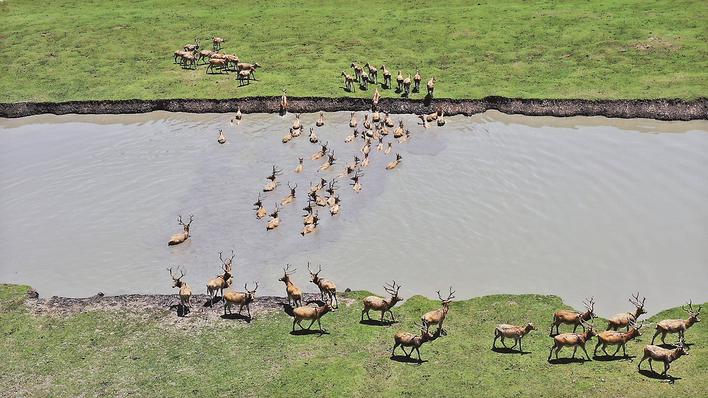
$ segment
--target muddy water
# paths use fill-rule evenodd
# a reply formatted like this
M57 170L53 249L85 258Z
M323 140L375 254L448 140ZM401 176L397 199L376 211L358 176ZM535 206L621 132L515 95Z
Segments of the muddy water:
M349 131L347 113L327 114L327 124L317 132L337 153L335 172L315 172L321 162L308 159L318 148L303 136L284 146L279 142L293 118L270 115L247 115L239 126L230 126L229 115L154 114L121 116L40 116L0 122L0 281L32 284L43 296L171 292L166 266L184 265L188 281L197 292L219 271L218 251L238 251L235 270L238 289L247 281L260 280L261 294L283 294L284 287L277 279L285 262L297 265L296 282L310 291L315 287L306 280L306 261L324 265L323 274L343 288L381 290L382 282L394 278L403 285L402 295L432 294L453 284L459 298L495 293L555 293L577 306L585 296L595 295L600 315L627 310L629 291L643 291L650 313L688 300L705 301L708 267L708 123L588 118L559 119L519 117L490 112L470 118L451 117L444 128L421 129L412 116L401 116L414 135L409 143L393 146L405 159L394 172L383 168L394 156L375 152L362 180L363 192L356 194L341 180L342 212L334 218L323 208L318 233L300 237L304 188L322 174L328 179L339 173L362 145L342 142ZM267 233L264 220L256 221L252 206L274 162L284 169L281 187L264 201L269 209L287 194L285 182L298 183L297 203L282 210L280 228ZM176 215L195 214L190 241L168 248L166 239L178 230ZM307 158L303 175L291 172L300 156ZM218 128L223 128L230 142L222 146L216 142ZM313 125L316 115L302 115L305 126Z

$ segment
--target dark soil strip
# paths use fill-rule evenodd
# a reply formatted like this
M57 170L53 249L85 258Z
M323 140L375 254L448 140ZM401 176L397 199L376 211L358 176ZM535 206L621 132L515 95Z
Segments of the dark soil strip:
M508 114L520 114L532 116L602 116L614 118L645 118L661 120L708 120L708 97L689 101L674 99L628 100L536 99L517 99L501 97L487 97L482 99L450 99L416 100L383 98L377 108L391 113L422 114L441 109L448 115L470 115L490 110L496 110ZM0 117L14 118L46 113L55 114L117 114L159 111L202 113L216 113L235 112L239 106L244 113L274 113L279 111L280 97L249 97L236 99L188 99L99 101L43 102L0 103ZM300 113L343 111L360 111L371 109L370 99L352 98L301 97L288 99L288 111Z

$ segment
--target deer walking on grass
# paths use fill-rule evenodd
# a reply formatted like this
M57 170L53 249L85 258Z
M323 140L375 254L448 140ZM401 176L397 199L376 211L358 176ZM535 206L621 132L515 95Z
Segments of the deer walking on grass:
M322 270L321 265L318 266L317 272L313 272L310 268L310 264L308 261L308 271L311 277L311 282L317 286L320 292L320 296L323 301L327 300L333 308L338 308L338 301L336 295L336 285L332 281L319 277L319 275Z
M555 358L558 359L558 355L562 348L567 347L573 347L573 353L572 358L575 358L578 346L582 349L588 360L591 360L586 350L585 345L592 337L596 335L595 329L593 325L582 320L579 321L582 324L585 331L582 333L567 333L559 334L553 337L554 343L549 352L548 361L550 361L555 350Z
M324 306L320 307L301 306L293 309L293 320L292 331L295 332L295 325L297 324L301 330L309 330L316 321L318 324L318 328L321 333L325 332L321 325L321 318L326 314L332 311L333 309L330 304L326 303ZM300 324L304 320L310 320L311 322L306 329Z
M616 314L608 319L608 323L607 330L617 330L622 327L626 327L628 331L630 327L630 323L635 323L641 315L646 314L644 307L644 303L646 298L639 299L640 295L638 291L637 294L632 296L629 300L635 307L634 313L628 312L624 313Z
M595 316L594 311L594 298L592 298L583 302L586 307L586 311L582 313L571 310L560 310L553 313L553 321L549 335L553 335L553 329L555 326L556 334L559 334L559 326L562 324L574 325L573 332L575 332L580 325L585 331L584 321L588 321Z
M495 349L497 339L501 338L501 342L504 348L508 348L505 343L506 338L514 339L514 345L510 348L513 349L518 345L520 353L523 353L522 344L522 340L524 336L537 328L532 323L528 323L524 326L519 326L507 324L498 324L495 329L495 334L492 348Z
M397 348L400 346L407 358L410 358L414 350L416 351L418 358L418 362L422 364L422 360L419 349L424 343L434 340L440 336L440 332L439 328L432 336L423 326L416 324L414 325L420 328L420 335L416 335L408 332L399 331L394 336L394 345L392 349L392 356L394 356ZM411 352L406 352L405 347L409 347Z
M695 311L690 301L687 306L682 306L682 309L688 313L689 317L686 319L668 319L660 321L656 325L656 331L652 339L652 345L657 337L661 333L661 342L665 345L665 338L667 334L672 334L677 333L680 342L684 342L684 335L687 329L694 325L695 323L700 322L699 316L702 306L700 306Z
M370 321L371 319L369 313L370 310L379 311L381 312L381 316L380 320L383 324L385 314L388 312L391 316L392 321L396 321L391 309L403 299L399 295L400 286L394 280L391 284L384 285L384 289L390 296L390 298L386 299L376 296L368 296L363 299L364 307L361 314L361 321L365 320L363 319L365 314Z
M249 320L252 319L250 311L250 304L254 302L256 290L258 289L258 284L256 281L254 290L249 290L247 282L244 286L244 292L228 291L223 294L224 314L231 313L231 305L239 305L238 315L241 314L243 307L246 307Z
M437 294L441 302L441 308L428 312L421 317L422 324L426 331L428 331L431 325L437 325L440 331L443 335L447 334L443 328L443 324L449 311L449 306L453 298L455 298L454 293L455 293L450 286L448 297L443 300L438 289Z
M661 361L664 365L664 369L661 375L664 376L668 376L668 371L672 362L684 355L688 355L688 348L683 343L679 343L677 347L673 349L668 349L653 345L644 346L643 355L636 368L641 372L641 365L644 360L648 359L651 372L655 372L652 366L652 361Z

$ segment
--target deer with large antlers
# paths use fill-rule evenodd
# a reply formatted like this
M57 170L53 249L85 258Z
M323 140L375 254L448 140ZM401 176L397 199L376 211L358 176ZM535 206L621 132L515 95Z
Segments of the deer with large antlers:
M281 140L282 143L285 144L289 142L295 137L294 132L295 131L300 131L298 130L293 130L293 128L290 128L289 131Z
M665 345L665 338L667 334L678 333L679 341L684 342L684 335L686 330L696 323L700 321L699 317L702 306L699 306L697 310L693 309L692 302L689 301L688 306L682 306L681 308L688 313L689 317L686 319L669 319L660 321L656 325L656 332L652 339L652 344L654 344L655 338L661 333L661 340Z
M252 210L256 210L256 217L257 219L261 219L267 215L267 211L263 205L260 194L259 192L258 199L253 205L254 205L254 209Z
M370 310L381 311L381 322L384 322L384 317L387 312L390 313L392 321L396 321L391 309L403 299L399 295L400 286L394 280L393 283L384 285L384 290L392 297L386 299L376 296L368 296L363 299L364 307L361 314L361 320L363 321L365 313L369 320L371 320L369 313Z
M307 206L302 210L306 211L306 213L303 217L303 221L304 225L313 224L314 224L315 220L315 216L314 214L312 205L314 202L311 197L309 199L308 197L308 202Z
M302 293L300 289L293 283L291 279L291 275L297 270L295 269L290 270L290 264L287 264L285 268L283 268L284 273L283 277L278 280L286 284L286 292L288 300L288 304L292 307L298 307L302 305Z
M175 234L171 236L168 242L168 245L175 245L180 244L184 242L189 238L190 234L190 227L193 220L193 215L189 215L189 221L185 224L182 219L181 215L178 216L178 223L184 228L182 233Z
M280 208L276 202L274 212L270 214L271 219L268 222L266 226L267 231L273 230L274 229L278 227L280 222L279 214Z
M338 307L338 301L336 295L336 285L332 281L319 277L319 275L322 270L319 264L317 272L313 272L310 268L310 264L309 261L307 267L311 277L311 282L316 285L320 291L321 298L324 302L325 296L334 309Z
M389 170L395 169L400 163L402 161L402 157L400 154L396 154L396 159L387 164L386 169Z
M179 288L179 292L178 294L180 301L181 306L184 308L191 308L191 304L190 301L192 293L191 288L186 282L180 281L186 274L178 266L178 270L180 271L180 276L176 277L173 273L172 268L167 268L173 281L173 288Z
M337 180L338 179L334 178L328 183L328 188L324 191L328 193L326 203L327 206L331 206L334 204L335 200L336 193L337 187Z
M439 328L432 336L427 329L417 323L414 325L420 328L421 334L417 335L407 332L399 331L394 336L394 345L392 351L392 355L394 357L396 348L400 346L407 358L410 358L414 349L417 353L418 357L418 363L422 362L419 349L424 343L434 340L440 336L441 332ZM411 348L410 352L406 352L405 347Z
M304 236L311 233L315 232L317 228L319 220L318 213L316 210L315 212L311 217L306 220L304 220L304 224L303 229L301 232L301 235Z
M589 320L595 316L594 312L594 297L589 300L582 301L586 307L586 311L582 313L571 310L559 310L553 313L553 321L549 335L553 335L553 328L556 327L556 334L560 334L559 329L560 324L574 325L573 331L574 333L579 325L585 330L584 322Z
M326 331L322 328L320 319L326 314L332 311L333 309L329 303L325 303L325 306L317 307L301 306L293 309L293 322L292 331L295 332L295 325L297 324L301 330L305 329L301 324L302 320L311 320L310 325L306 329L309 330L316 320L320 332L323 333Z
M294 171L296 173L300 173L303 171L304 167L303 163L304 159L302 158L298 158L298 163Z
M270 181L264 186L263 191L266 192L274 191L279 184L279 182L277 182L277 176L281 175L283 170L279 169L276 165L272 165L272 174L265 178Z
M253 319L250 312L250 305L255 299L255 294L258 287L258 282L255 282L255 288L249 291L247 282L244 286L244 292L228 291L223 294L224 303L224 315L231 312L231 305L238 305L239 309L238 314L240 315L244 306L246 307L248 316L249 319Z
M449 306L451 302L454 297L454 292L450 286L448 297L445 299L442 298L438 289L437 294L441 302L442 307L436 310L430 311L423 315L421 318L422 325L424 326L426 331L428 331L431 325L438 325L438 328L444 336L446 333L443 327L443 323L446 317L449 310Z
M283 206L284 206L294 202L295 200L295 196L297 185L296 183L294 187L290 186L290 184L288 181L288 188L290 189L290 193L279 203Z
M667 377L670 366L672 362L684 355L688 355L688 347L681 342L673 349L668 349L653 345L648 345L644 347L643 357L638 364L637 369L641 372L641 365L644 360L648 358L650 368L652 372L657 373L653 370L652 361L659 361L664 363L664 369L661 375Z
M222 298L223 296L223 290L229 287L233 281L232 274L232 264L235 257L233 250L231 257L224 259L222 256L222 252L219 252L219 257L222 264L221 266L223 273L215 278L208 281L207 286L207 293L209 296L211 305L213 305L214 299L217 291L220 291Z
M580 321L585 331L582 333L565 333L554 336L553 335L554 343L549 352L548 361L550 361L554 351L555 351L555 358L558 359L558 355L561 349L565 347L574 347L572 358L575 358L578 346L582 349L588 360L591 360L586 350L585 345L593 336L596 336L595 328L592 324L580 319Z
M522 340L524 336L537 328L532 323L528 323L524 326L519 326L507 324L498 324L495 329L495 336L493 342L493 349L496 349L496 342L498 338L501 338L502 345L506 348L505 339L508 338L514 339L514 344L510 349L514 349L518 344L519 352L523 353L522 344Z
M336 195L332 197L334 198L333 202L330 206L329 210L331 215L333 216L339 213L340 209L340 199L338 195Z
M362 186L360 181L359 180L363 175L359 169L357 169L354 176L350 178L353 182L351 185L354 191L358 193L362 190Z
M319 144L321 145L321 149L316 152L311 156L311 160L317 160L321 158L327 154L328 146L328 141L324 144Z
M635 305L635 312L633 313L628 312L624 313L617 314L613 316L608 319L608 323L607 330L617 330L622 327L626 327L628 331L631 323L636 322L641 315L646 314L646 312L644 309L644 303L646 298L639 299L640 295L638 291L637 294L632 296L629 300L631 304Z
M310 128L309 135L309 141L312 143L318 143L319 139L316 133L313 128Z
M605 355L610 356L606 351L606 346L617 346L616 351L611 356L614 357L618 352L621 347L626 358L626 343L631 340L641 335L640 330L643 325L641 324L637 325L634 321L631 321L628 326L627 332L621 332L612 330L608 330L598 333L597 336L598 341L594 349L594 356L596 355L598 348L601 348Z
M327 160L319 167L319 171L323 171L327 170L335 163L336 159L334 150L333 150L328 154L327 155Z

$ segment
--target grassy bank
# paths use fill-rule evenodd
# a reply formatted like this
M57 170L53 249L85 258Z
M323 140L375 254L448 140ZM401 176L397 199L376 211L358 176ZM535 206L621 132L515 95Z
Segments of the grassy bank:
M412 297L394 311L401 323L387 327L359 324L359 304L344 307L322 320L330 335L290 335L291 319L279 311L260 316L249 325L237 320L214 319L199 325L191 318L178 319L170 311L129 312L118 310L100 310L62 317L31 314L24 304L27 287L0 284L0 356L3 360L0 389L10 396L177 396L182 394L204 396L596 396L701 396L708 388L708 333L702 324L696 324L686 336L693 345L689 356L681 358L672 366L673 376L681 378L672 385L637 373L636 363L625 360L550 364L546 362L550 340L547 336L549 313L564 305L558 297L537 295L489 296L453 303L446 326L450 334L421 347L424 362L421 366L390 360L393 333L398 329L414 330L413 322L425 311L437 307L437 302L418 296ZM524 345L527 355L495 353L490 350L493 326L499 321L520 322L536 321L540 330L527 337ZM635 356L650 337L645 334L641 341L628 344L628 352ZM672 309L659 314L652 319L683 316L681 309ZM358 299L365 293L354 292L347 297Z
M419 65L425 80L434 74L438 79L437 96L456 98L477 98L489 95L533 98L695 98L708 93L708 50L705 26L708 3L700 1L593 0L589 1L520 1L496 2L487 0L401 3L386 1L353 2L344 0L281 2L179 0L85 1L36 2L27 0L0 1L0 48L5 55L0 60L0 102L29 101L58 101L92 99L219 98L279 94L284 87L294 96L351 96L343 91L339 73L353 60L387 65L395 75L398 68L413 75ZM239 89L233 75L206 75L204 66L195 71L182 70L172 62L172 52L199 36L207 46L212 35L226 37L225 51L237 53L243 61L263 64L258 74L261 81ZM370 97L373 89L352 95ZM382 96L397 95L389 89Z

